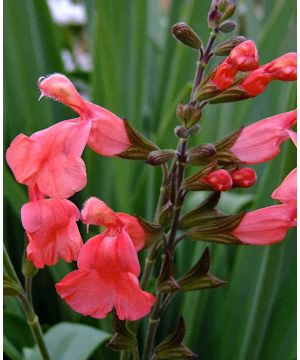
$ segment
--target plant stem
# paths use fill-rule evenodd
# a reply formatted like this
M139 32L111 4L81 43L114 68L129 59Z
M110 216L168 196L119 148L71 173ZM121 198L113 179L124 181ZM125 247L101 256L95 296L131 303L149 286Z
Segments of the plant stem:
M27 298L31 305L32 303L32 277L25 277L25 290Z
M190 101L193 101L194 94L196 89L201 82L204 70L206 67L208 63L210 58L210 54L215 41L218 33L218 28L215 28L211 33L208 41L206 49L204 53L200 52L199 56L198 65L195 77L194 82L193 88L191 94Z
M153 345L154 340L156 333L156 331L160 321L160 316L159 318L160 312L160 308L163 297L163 295L160 291L157 296L157 301L150 316L148 326L147 334L142 360L148 360L151 354L151 352Z
M19 300L26 314L27 320L27 322L30 327L35 340L38 347L40 351L42 359L45 360L50 360L50 358L47 350L42 331L40 325L39 320L32 307L25 293L21 292L18 297Z
M24 290L12 264L8 254L6 250L5 245L3 245L4 252L3 253L3 258L4 268L9 277L17 283L20 287L22 289L20 293L17 297L26 315L28 325L30 326L33 335L36 343L40 351L43 360L50 360L47 349L45 343L43 335L38 318L34 311L34 310Z

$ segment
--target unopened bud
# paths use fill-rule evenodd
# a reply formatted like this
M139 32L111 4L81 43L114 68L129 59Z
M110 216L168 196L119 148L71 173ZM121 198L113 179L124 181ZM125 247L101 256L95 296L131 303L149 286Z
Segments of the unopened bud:
M201 130L201 126L198 124L196 124L192 126L189 130L191 135L193 135L197 133Z
M146 163L150 164L151 165L160 165L167 162L167 161L171 159L175 156L175 152L174 150L170 150L166 149L168 150L156 150L149 153L147 158Z
M194 125L200 120L201 116L201 109L193 104L182 104L182 103L177 106L176 110L176 114L179 119L182 120L185 125L190 128Z
M219 169L211 172L206 177L202 179L202 181L211 186L214 190L219 191L226 191L232 188L233 184L231 176L227 171L223 169Z
M174 130L174 134L178 137L183 139L188 137L189 131L188 129L182 126L177 126Z
M221 10L222 14L221 21L223 21L229 18L234 14L236 7L235 0L220 0L219 3L219 9Z
M226 21L222 23L221 23L219 27L219 30L224 33L228 33L233 31L236 27L236 23L233 21Z
M228 40L217 45L214 50L214 55L221 56L226 56L230 54L231 50L237 46L238 45L247 40L244 36L235 36Z
M255 183L257 178L256 173L252 168L246 167L237 170L231 173L232 181L233 179L233 184L237 187L241 187L245 188L250 187Z
M219 10L217 6L213 7L212 7L208 14L208 20L207 18L208 23L208 27L214 29L212 28L216 28L219 24L221 20L222 14Z
M198 36L193 30L192 28L183 22L179 22L172 26L171 30L174 37L182 43L192 48L196 49L200 49L202 45L201 39Z
M187 153L187 160L189 164L194 165L201 165L207 163L210 157L216 154L216 149L214 145L212 144L206 144L204 145L196 146L189 149Z

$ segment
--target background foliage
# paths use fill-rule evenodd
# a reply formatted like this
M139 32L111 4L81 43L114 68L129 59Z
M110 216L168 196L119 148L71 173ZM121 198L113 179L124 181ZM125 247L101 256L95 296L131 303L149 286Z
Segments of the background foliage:
M86 1L88 21L86 26L71 25L58 27L51 18L46 1L30 0L4 0L4 123L5 149L17 134L22 132L28 135L61 120L76 116L70 110L50 100L36 101L39 95L36 83L39 76L55 72L62 72L70 76L77 86L95 102L128 119L136 128L157 142L161 148L174 147L176 142L172 129L176 126L175 108L178 102L187 98L195 69L196 53L176 43L170 35L170 26L178 21L185 21L194 27L205 42L208 36L206 17L210 0L138 0ZM295 231L290 231L284 242L268 247L238 247L209 244L212 260L212 273L228 282L224 287L185 295L178 295L170 310L165 315L158 334L159 339L169 333L181 313L185 316L187 327L186 344L204 360L287 359L296 358L296 299L295 295L296 261ZM136 213L149 219L153 217L160 181L159 169L124 160L102 158L86 149L84 156L87 164L88 186L72 199L80 207L88 196L94 195L101 198L117 211ZM74 265L61 262L56 266L39 271L34 280L34 304L45 331L60 322L77 323L90 326L84 331L80 330L72 345L74 353L63 358L82 359L113 359L118 357L101 345L106 333L94 331L98 329L110 332L110 319L100 321L80 316L67 307L55 293L54 284L72 269ZM295 24L296 4L295 0L240 0L235 18L240 33L257 42L261 64L290 51L295 51L296 43ZM296 89L294 83L271 83L266 92L257 98L238 103L208 106L203 112L202 131L192 139L195 144L216 140L241 126L272 115L293 109L296 105ZM221 207L229 213L274 204L269 195L295 165L295 150L290 142L283 145L281 155L268 163L257 166L258 181L256 186L241 193L237 190L223 195ZM10 171L4 167L5 191L5 218L4 239L19 275L23 248L23 232L20 222L20 208L27 198L25 187L16 183ZM34 358L29 349L24 352L23 347L34 346L20 307L13 298L5 298L4 350L7 358L14 360ZM60 55L61 48L72 47L72 41L79 36L79 45L92 52L93 64L91 71L85 71L77 67L70 74L65 70ZM180 246L176 258L176 266L179 274L197 261L207 244L188 241ZM52 348L70 329L70 325L62 323L56 339L46 338ZM200 197L195 193L188 197L189 205L198 204ZM65 349L60 349L61 353L68 350L69 342L64 340Z

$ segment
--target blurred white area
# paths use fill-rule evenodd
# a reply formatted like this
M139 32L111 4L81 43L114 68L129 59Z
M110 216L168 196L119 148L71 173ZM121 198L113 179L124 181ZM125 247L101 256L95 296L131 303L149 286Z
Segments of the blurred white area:
M55 22L60 25L69 25L71 24L82 25L86 23L87 19L86 9L83 3L74 3L70 0L47 0L49 8L50 8L51 14Z

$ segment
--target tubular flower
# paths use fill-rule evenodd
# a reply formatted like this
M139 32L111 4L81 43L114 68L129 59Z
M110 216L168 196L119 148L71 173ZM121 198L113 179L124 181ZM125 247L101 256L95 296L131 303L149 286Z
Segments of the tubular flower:
M87 142L91 127L91 121L80 121L79 118L60 122L44 130L34 133L29 137L22 134L18 135L12 142L6 153L6 159L14 175L18 182L32 187L36 187L41 193L54 198L68 198L85 187L87 181L85 165L81 157L82 153Z
M248 71L256 69L259 65L258 64L258 60L257 51L254 41L249 40L240 44L233 49L228 57L218 66L211 79L211 82L215 85L221 90L224 90L231 86L238 71Z
M255 245L269 245L283 240L288 229L296 226L296 213L297 211L295 207L284 204L280 205L276 205L260 209L246 213L237 227L231 232L241 243Z
M296 110L294 110L289 112L280 114L261 120L243 128L235 142L229 151L237 158L239 162L247 164L255 164L267 161L279 154L280 150L280 144L284 141L289 138L288 130L295 124L297 115Z
M81 219L87 226L92 225L101 225L105 227L110 230L118 231L125 230L130 237L135 247L136 251L141 250L144 246L148 235L143 228L136 217L123 213L115 212L111 209L102 201L95 197L90 197L85 203L83 209L81 213Z
M27 234L29 242L27 249L27 256L34 264L35 268L42 268L46 265L50 266L56 264L59 256L67 262L77 260L79 253L83 245L81 237L76 222L80 217L79 211L73 203L65 199L41 199L43 200L32 201L22 206L21 211L21 216L22 224Z
M297 57L296 53L288 53L257 69L249 73L249 75L240 83L239 87L247 93L251 97L257 96L264 91L269 83L273 80L289 81L293 81L297 79Z
M115 156L129 149L131 145L125 127L124 121L114 114L107 110L99 106L89 102L82 98L71 82L66 76L59 74L54 74L45 78L43 77L39 79L38 85L41 91L41 97L47 96L61 102L70 107L79 114L82 120L90 120L92 124L88 139L88 145L96 152L104 156Z
M59 295L76 311L84 315L100 319L105 317L115 307L118 319L135 321L147 315L155 301L155 299L153 295L140 289L138 281L138 277L140 273L140 268L137 255L136 250L127 232L123 229L116 231L113 227L103 233L92 238L85 244L78 258L78 269L68 274L56 285L56 289Z
M231 176L227 171L223 169L218 169L220 170L215 170L209 173L208 175L201 179L202 181L212 187L214 190L219 191L226 191L232 188L233 184Z
M292 205L296 207L297 203L297 169L295 168L289 173L278 188L274 190L274 191L271 196L272 198L281 202L282 203Z
M272 198L281 202L282 203L292 205L296 207L297 207L297 168L295 168L289 173L278 188L274 190L274 191L271 196ZM297 133L292 131L287 131L294 144L297 145Z

